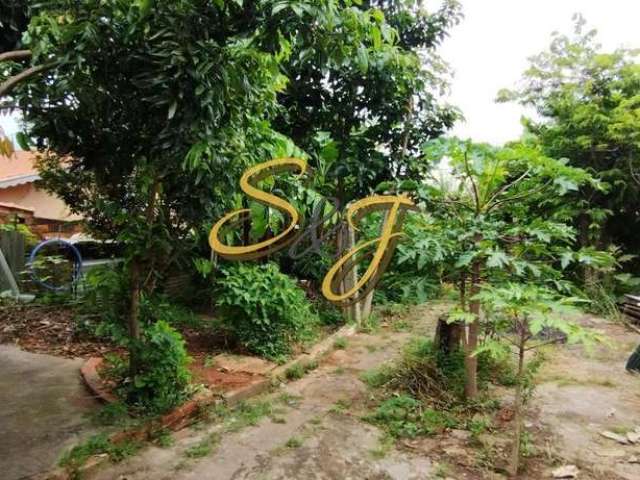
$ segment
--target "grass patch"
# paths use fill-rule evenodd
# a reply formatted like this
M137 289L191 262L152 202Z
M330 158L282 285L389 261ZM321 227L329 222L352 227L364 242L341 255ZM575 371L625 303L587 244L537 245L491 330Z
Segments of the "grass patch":
M360 379L372 389L380 390L375 396L379 401L363 419L380 427L389 435L395 438L411 438L436 434L451 428L463 428L471 431L472 435L477 436L491 427L490 423L478 419L477 413L495 409L499 406L499 402L482 396L474 402L465 402L463 398L464 372L464 357L462 352L444 355L434 347L430 339L420 338L411 342L406 348L400 360L392 365L384 365L380 368L362 374ZM479 383L483 389L492 381L499 379L501 383L509 383L513 372L506 364L498 364L485 355L479 355L478 360Z
M210 434L205 438L199 442L195 445L187 449L184 453L186 457L191 458L200 458L205 457L211 454L216 446L220 443L221 436L219 432L215 432Z
M166 429L162 429L154 433L152 440L153 443L163 448L167 448L173 446L175 442L175 440L170 430Z
M342 414L346 414L349 410L352 404L351 400L347 399L341 399L337 401L336 401L329 411L333 413Z
M371 449L369 452L374 459L381 459L387 456L388 454L393 448L395 444L395 440L392 436L385 432L386 433L382 434L378 441L378 445L375 449Z
M292 449L300 448L303 444L303 440L299 437L294 436L294 437L289 438L285 444L286 447Z
M318 362L314 360L310 360L312 361L304 362L301 361L294 364L287 369L285 371L284 375L287 380L295 380L300 379L306 375L309 372L319 367Z
M134 455L141 447L140 442L126 441L115 444L110 441L106 434L100 434L90 437L87 441L75 446L64 454L60 460L58 465L75 470L79 468L92 456L102 454L107 454L112 462L119 462L130 456Z
M334 345L333 344L334 349L346 349L348 345L348 341L346 337L340 337L335 340Z

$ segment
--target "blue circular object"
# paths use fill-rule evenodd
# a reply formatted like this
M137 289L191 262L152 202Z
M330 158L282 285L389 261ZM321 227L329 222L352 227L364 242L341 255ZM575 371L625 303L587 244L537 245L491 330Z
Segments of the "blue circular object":
M66 240L58 239L51 239L39 243L32 251L29 258L30 270L31 276L35 283L49 290L56 291L61 291L70 290L72 286L77 280L80 274L82 266L82 257L79 250L72 244ZM57 286L51 285L38 278L34 269L33 264L38 253L43 247L54 244L66 246L65 247L70 250L75 258L73 272L73 282L69 285Z

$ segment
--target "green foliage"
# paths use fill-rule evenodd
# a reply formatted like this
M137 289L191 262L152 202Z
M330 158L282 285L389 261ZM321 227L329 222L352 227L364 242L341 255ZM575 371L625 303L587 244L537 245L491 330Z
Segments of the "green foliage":
M404 395L398 395L383 401L370 416L366 417L368 421L381 426L395 437L407 437L411 438L422 435L429 435L442 432L447 428L455 428L457 424L456 418L446 411L440 411L425 407L423 403L410 396Z
M640 69L637 50L619 48L612 52L604 51L597 41L597 32L587 28L584 18L576 15L573 35L554 34L550 47L545 51L531 58L529 67L523 75L522 87L514 91L501 91L500 100L513 101L535 108L538 119L528 119L525 124L528 131L542 147L545 153L556 158L566 158L570 165L589 170L604 185L604 189L595 189L588 184L572 193L571 199L575 212L574 220L579 232L581 246L607 247L611 243L624 246L625 250L635 252L640 244L635 233L640 222L637 210L628 206L637 204L640 198L640 186L638 182L640 143L640 117L637 112L640 99Z
M196 444L189 448L183 453L189 458L201 458L209 455L220 442L220 435L218 432L214 432L206 437Z
M272 359L277 359L289 354L296 343L311 339L319 319L312 311L311 306L304 293L291 278L281 273L276 265L272 263L259 264L239 263L223 267L217 284L216 303L223 316L223 322L247 350Z
M310 371L314 370L318 367L318 363L315 361L309 361L307 362L301 361L297 362L288 368L285 372L285 378L288 380L296 380L301 378Z
M82 466L91 456L101 454L107 454L112 462L119 462L136 453L142 447L139 443L131 441L125 441L115 444L110 441L106 434L100 434L91 437L83 443L74 447L63 455L59 462L60 466L66 467L72 470L76 470Z
M335 340L333 347L336 349L346 349L348 345L348 339L344 337L340 337Z
M128 376L129 368L126 362L116 368L113 374L121 379L116 392L129 404L147 413L163 413L180 404L188 397L190 376L187 366L190 361L180 334L164 321L159 321L145 330L140 341L134 343L129 348L137 355L141 362L139 368L132 377Z

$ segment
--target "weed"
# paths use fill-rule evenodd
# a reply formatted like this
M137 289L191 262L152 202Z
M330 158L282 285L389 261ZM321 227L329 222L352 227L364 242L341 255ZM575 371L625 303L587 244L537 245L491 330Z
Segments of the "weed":
M372 334L377 332L380 328L380 317L376 314L371 314L367 319L363 320L359 328L359 332L364 333Z
M277 401L279 403L287 405L287 406L296 407L300 402L304 398L301 396L292 394L285 392L278 396Z
M289 438L285 444L286 447L292 449L298 448L302 446L303 445L303 441L301 438L297 437L293 437Z
M127 406L122 402L116 402L105 405L92 415L91 420L99 426L123 426L129 424L132 420L129 414Z
M333 344L334 349L346 349L348 345L348 341L346 337L340 337L335 340L334 345Z
M284 417L276 416L272 416L271 419L273 423L281 424L285 424L286 423L286 419Z
M341 399L337 401L336 401L329 411L333 413L342 414L346 414L351 406L351 400L347 399Z
M451 473L451 467L448 463L444 462L439 462L436 466L434 472L435 479L436 478L445 478L450 477Z
M204 360L204 367L206 368L210 368L214 366L216 362L215 361L214 357L210 355L207 355Z
M334 371L333 373L337 375L342 375L346 373L346 371L344 367L337 367Z
M220 432L213 432L207 436L195 445L187 449L184 454L189 458L201 458L207 456L212 453L213 449L219 444L220 440Z
M381 459L385 457L394 446L394 438L390 435L384 432L380 437L378 441L378 445L375 449L371 449L369 452L374 459Z
M314 360L306 362L298 362L289 367L285 372L285 378L288 380L296 380L300 379L307 373L317 368L318 366L318 362Z
M101 454L107 454L112 462L119 462L136 453L141 446L140 443L132 441L126 441L115 444L110 441L106 434L100 434L91 437L85 442L75 446L64 454L58 464L63 467L67 467L75 470L82 466L91 456Z
M309 422L313 425L320 425L322 422L322 417L316 416L317 417L313 417Z
M165 448L173 446L175 440L170 430L164 429L164 428L154 433L152 440L155 444L161 447Z
M411 438L421 435L427 435L441 432L447 428L453 428L458 426L458 420L449 412L425 408L421 401L407 395L397 395L382 402L371 415L367 416L365 420L377 425L384 429L391 435L395 437L407 437Z

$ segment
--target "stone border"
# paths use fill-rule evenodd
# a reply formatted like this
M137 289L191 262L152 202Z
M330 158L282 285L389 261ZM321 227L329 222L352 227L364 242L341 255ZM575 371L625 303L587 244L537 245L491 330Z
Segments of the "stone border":
M152 437L154 432L164 429L175 431L181 430L194 422L198 414L205 407L220 401L230 405L234 405L265 392L278 381L284 381L286 371L297 363L317 360L332 350L336 340L341 337L349 337L355 334L358 328L356 324L347 324L317 344L309 351L299 355L295 358L269 371L264 379L221 394L215 394L209 389L205 389L177 408L157 419L151 420L139 428L118 432L110 435L109 440L116 444L128 440L147 441ZM113 403L118 400L112 393L103 388L97 369L103 363L103 358L93 357L84 363L80 370L82 379L92 393L106 403ZM33 480L71 480L95 470L110 460L103 454L91 457L75 473L59 467L52 471L37 477Z

